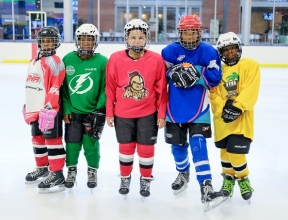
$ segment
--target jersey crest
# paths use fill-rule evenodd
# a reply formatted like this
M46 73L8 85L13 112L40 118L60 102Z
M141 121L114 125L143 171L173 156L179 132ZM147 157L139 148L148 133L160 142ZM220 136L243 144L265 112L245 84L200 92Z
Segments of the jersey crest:
M233 97L237 97L239 95L237 91L237 87L239 80L239 75L235 72L232 73L232 74L226 77L227 82L222 79L221 82L222 80L223 85L227 92L226 98L229 99L231 99Z
M144 79L141 74L137 71L133 71L132 73L129 73L129 81L128 85L124 87L124 91L123 98L133 98L138 101L139 101L147 97L148 97L148 92L146 88L145 87Z

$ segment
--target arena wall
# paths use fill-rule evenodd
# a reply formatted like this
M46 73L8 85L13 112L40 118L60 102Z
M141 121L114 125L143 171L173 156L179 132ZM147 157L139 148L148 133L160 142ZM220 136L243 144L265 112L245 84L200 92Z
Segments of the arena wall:
M242 57L247 57L252 58L259 62L262 67L288 67L288 46L243 46L243 52ZM0 63L28 63L31 58L37 54L37 45L34 43L0 42ZM124 44L106 44L102 43L97 47L96 51L108 57L115 51L126 49ZM62 43L60 47L58 48L57 53L60 57L62 57L69 52L75 50L75 43ZM151 44L149 49L158 53L161 53L161 50L167 45L161 44Z

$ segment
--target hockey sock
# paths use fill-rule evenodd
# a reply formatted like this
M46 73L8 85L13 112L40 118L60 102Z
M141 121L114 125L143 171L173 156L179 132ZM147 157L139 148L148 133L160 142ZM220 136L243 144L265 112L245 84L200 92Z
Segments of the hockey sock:
M176 166L176 170L180 172L185 172L189 171L190 167L190 165L188 153L188 145L183 146L174 144L174 145L171 146L172 150L172 152Z
M191 150L193 157L193 162L195 166L195 168L197 179L201 187L201 184L202 186L204 180L210 179L211 180L212 179L209 162L207 149L206 140L202 135L193 135L190 139L190 144Z
M99 142L97 139L89 137L88 135L84 134L83 137L83 143L84 155L85 155L88 166L99 169L100 155L100 151Z
M51 139L46 139L46 143L48 151L49 169L53 172L58 171L63 169L65 161L66 153L64 147L62 143L62 137L57 137L59 138Z
M228 153L225 148L221 148L220 151L221 164L222 168L222 172L229 175L233 177L235 176L235 172L230 161Z
M36 166L39 167L47 166L48 164L48 155L47 148L46 146L44 137L41 135L39 136L33 136L32 139L33 148L35 160L36 162Z
M140 172L141 176L146 177L151 177L152 173L153 166L154 162L154 145L146 145L138 144L137 142L137 150L139 158L139 162Z
M136 144L135 142L130 142L132 143L124 144L119 144L119 156L120 168L120 172L122 176L129 176L131 173L133 168L134 152L135 154Z

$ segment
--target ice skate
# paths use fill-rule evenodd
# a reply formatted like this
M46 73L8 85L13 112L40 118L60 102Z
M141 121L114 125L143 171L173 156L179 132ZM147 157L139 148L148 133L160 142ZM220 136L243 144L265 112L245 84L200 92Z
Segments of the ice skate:
M65 179L63 175L63 171L61 170L54 172L50 172L46 179L40 183L38 184L39 192L39 193L43 194L47 193L51 193L65 191Z
M140 193L142 197L142 201L144 201L146 197L149 197L150 195L150 184L152 180L154 180L153 176L149 177L142 177L141 175L140 180Z
M27 174L25 178L26 181L25 184L30 184L37 183L41 182L44 178L48 176L49 172L48 168L46 167L48 166L43 166L45 167L36 167L35 170Z
M70 193L70 192L74 186L75 183L77 187L76 174L77 176L77 167L75 166L70 166L72 167L68 167L68 171L67 176L65 183L65 187L67 188L69 193Z
M89 187L92 194L93 190L97 185L97 170L96 168L88 167L88 181L87 183L88 189Z
M119 188L119 193L124 196L124 199L125 201L129 192L131 179L131 175L129 176L125 176L127 177L119 175L121 179L120 190Z
M228 199L228 198L233 196L235 182L235 178L229 175L227 175L223 173L222 172L223 180L223 184L221 188L220 193L221 191L224 197L224 201Z
M238 185L239 185L242 198L248 202L250 205L251 201L252 193L254 190L251 186L248 177L246 177L236 180L238 181Z
M213 189L212 185L211 180L204 180L202 185L201 186L201 201L204 205L204 211L206 212L211 210L223 203L224 199L222 192L215 192Z
M174 195L176 195L182 192L188 188L188 183L190 179L189 176L190 176L190 172L188 172L190 171L186 172L181 173L180 171L175 181L173 182L171 187L173 190Z

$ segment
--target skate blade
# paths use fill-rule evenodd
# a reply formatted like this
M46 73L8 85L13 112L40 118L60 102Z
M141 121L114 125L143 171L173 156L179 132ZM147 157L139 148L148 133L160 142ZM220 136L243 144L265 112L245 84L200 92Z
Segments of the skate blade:
M251 204L251 198L247 200L246 200L248 204Z
M174 195L177 195L184 191L188 188L188 184L186 185L184 185L181 189L177 190L173 190Z
M220 205L225 201L224 198L226 197L221 197L223 196L219 197L218 197L211 201L206 203L204 203L204 212L207 212L212 210Z
M54 193L59 192L65 191L66 188L64 184L62 185L58 185L51 188L39 188L39 193L42 194Z
M146 197L142 196L141 197L141 201L144 202Z

